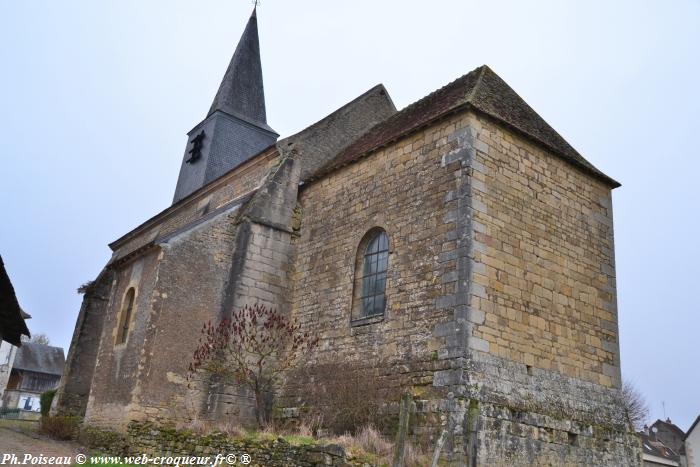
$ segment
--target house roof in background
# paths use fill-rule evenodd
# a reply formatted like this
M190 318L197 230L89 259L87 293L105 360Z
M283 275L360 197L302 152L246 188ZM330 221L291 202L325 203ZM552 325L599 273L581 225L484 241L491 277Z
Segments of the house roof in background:
M668 419L665 421L658 419L657 420L657 421L652 424L651 427L655 427L661 425L663 425L672 430L676 432L681 437L685 436L685 434L683 430Z
M653 437L643 431L639 433L642 441L643 453L649 455L672 461L677 463L680 459L680 455L660 441L652 438Z
M37 372L61 376L62 375L65 362L64 352L62 348L41 344L26 342L18 350L13 365L13 369Z

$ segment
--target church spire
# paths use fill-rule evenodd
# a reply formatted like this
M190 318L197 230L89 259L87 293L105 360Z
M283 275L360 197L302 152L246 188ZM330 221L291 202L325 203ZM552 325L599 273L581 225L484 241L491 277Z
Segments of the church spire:
M257 24L256 9L254 8L236 49L206 118L192 129L188 134L188 140L180 171L173 202L179 201L276 142L279 135L267 125Z
M207 116L219 110L246 120L266 126L266 114L257 22L256 7L250 17L219 88Z

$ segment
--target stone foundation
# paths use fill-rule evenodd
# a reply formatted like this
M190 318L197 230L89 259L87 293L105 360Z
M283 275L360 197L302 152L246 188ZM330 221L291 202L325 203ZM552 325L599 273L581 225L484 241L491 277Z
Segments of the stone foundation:
M150 423L130 422L126 435L91 427L85 427L81 432L80 441L106 455L140 457L147 456L151 458L164 456L174 458L195 457L204 458L208 456L213 460L217 455L231 455L236 457L236 465L241 464L241 456L246 455L250 456L250 467L286 467L291 466L306 467L329 466L348 467L368 465L363 461L349 458L341 447L336 445L293 445L281 438L273 440L260 440L245 438L233 439L222 433L217 433L201 436L185 430L179 430Z

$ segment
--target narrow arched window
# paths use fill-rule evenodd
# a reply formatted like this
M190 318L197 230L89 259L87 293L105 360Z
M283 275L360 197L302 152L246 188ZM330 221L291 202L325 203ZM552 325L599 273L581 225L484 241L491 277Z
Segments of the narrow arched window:
M365 236L358 247L355 268L355 280L353 298L353 320L383 315L386 307L386 283L388 266L389 244L386 232L379 228L371 229Z
M135 290L132 286L127 292L124 298L117 331L117 337L116 344L122 344L126 342L128 336L130 323L134 305L135 295Z

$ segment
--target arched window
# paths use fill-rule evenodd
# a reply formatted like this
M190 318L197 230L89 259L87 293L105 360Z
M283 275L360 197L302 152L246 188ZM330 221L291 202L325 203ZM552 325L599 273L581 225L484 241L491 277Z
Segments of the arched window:
M386 232L378 227L369 231L360 243L357 253L355 268L355 278L353 298L353 320L384 315L386 303L386 283L388 264L389 244Z
M116 344L122 344L126 342L128 336L132 313L134 305L135 295L135 290L132 286L127 292L124 298L118 326Z

